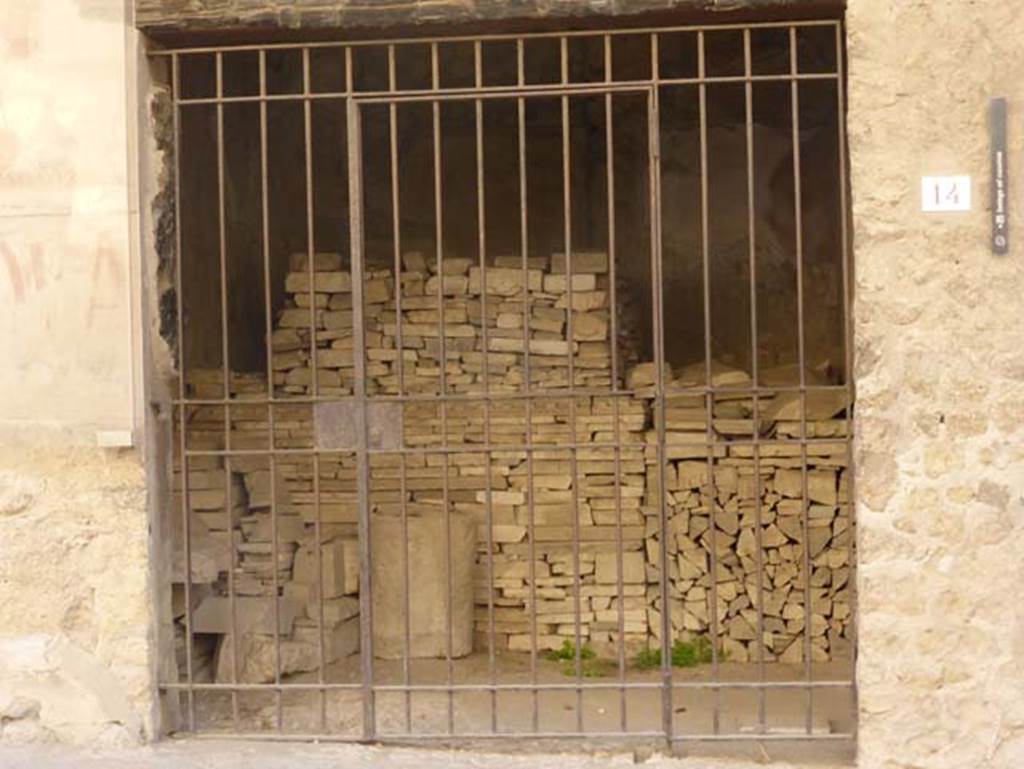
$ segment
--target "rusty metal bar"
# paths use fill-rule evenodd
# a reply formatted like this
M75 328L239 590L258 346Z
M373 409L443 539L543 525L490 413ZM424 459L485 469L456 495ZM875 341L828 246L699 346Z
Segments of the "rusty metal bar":
M398 145L398 125L397 104L389 104L389 141L392 207L392 230L394 245L394 262L396 317L396 345L398 352L396 361L399 397L405 393L403 320L402 313L403 279L401 245L400 210L400 183ZM411 591L407 475L407 454L400 453L400 477L402 552L402 575L404 602L404 617L402 670L403 682L408 686L411 682ZM388 74L389 88L393 91L397 89L397 79L394 45L388 45ZM404 712L407 732L412 730L411 694L407 691L404 700ZM403 407L400 429L400 445L405 446L405 411Z
M846 512L847 516L849 573L847 583L848 599L851 607L847 627L847 642L851 651L851 667L855 661L857 648L856 575L857 564L855 547L856 539L854 526L856 518L854 461L852 438L855 429L853 418L854 389L853 374L854 359L852 313L850 309L851 293L851 280L849 218L845 87L845 55L842 23L837 22L835 29L835 47L839 77L837 82L838 170L840 198L840 231L841 241L843 337L845 367L843 381L847 390L847 403L845 425L847 444L846 485ZM851 691L851 709L857 713L857 689L855 679Z
M188 408L186 397L185 347L182 266L183 260L181 214L182 201L181 194L182 152L181 109L176 103L173 108L173 128L175 140L174 165L175 223L175 271L176 287L175 296L178 378L179 448L179 464L182 481L181 510L183 526L183 550L185 609L185 652L187 688L187 707L189 731L196 731L194 683L192 616L192 597L191 526L187 440ZM172 91L176 102L181 95L180 56L172 55Z
M611 361L611 377L610 390L615 391L619 384L618 337L618 306L616 260L614 113L613 95L607 92L604 96L605 117L606 173L606 192L609 274L609 338ZM619 597L617 660L619 681L624 684L626 680L624 558L623 550L621 472L621 412L619 398L612 396L613 418L613 463L616 527L616 590ZM613 75L613 49L611 36L604 36L603 43L605 82L611 82ZM619 688L620 729L626 732L628 725L628 708L625 686Z
M751 353L751 378L755 387L759 382L759 356L757 302L757 279L754 140L753 119L753 85L749 82L744 86L747 193L750 300ZM757 615L758 674L761 681L766 680L764 632L764 571L762 490L759 442L754 444L752 451L754 468L755 524ZM758 692L758 727L760 732L767 733L766 718L766 691L762 688ZM749 75L752 70L751 30L745 30L743 35L744 53L744 72ZM753 437L760 439L760 400L758 396L753 397Z
M319 370L316 360L316 274L315 221L313 173L312 106L308 98L303 101L307 255L307 272L310 288L312 389L314 396L318 395L319 383ZM326 661L324 615L323 554L320 503L320 454L312 454L313 480L314 532L315 561L317 570L317 613L318 679L320 683L325 683ZM275 567L275 596L279 595L277 580L277 538L278 516L276 504L276 462L273 452L270 457L270 479L272 524ZM308 96L311 90L309 50L304 48L302 61L303 93ZM326 694L321 691L319 701L321 731L326 730ZM273 446L274 421L270 425ZM279 607L279 597L276 601Z
M369 741L376 737L375 695L373 681L373 670L371 519L369 492L369 462L366 408L364 307L363 294L363 255L362 190L361 117L359 107L354 101L349 101L347 115L347 135L349 166L349 187L353 328L354 393L358 407L356 411L357 431L357 481L359 501L360 593L361 666L362 674L363 739ZM351 58L347 63L351 74Z
M443 201L440 102L435 100L431 102L432 112L433 160L433 184L435 211L436 274L438 279L437 295L438 307L437 319L439 331L438 344L440 364L440 393L443 397L447 391L447 349L444 325L444 288L445 278L443 264L444 234L443 223ZM451 518L449 490L449 453L445 451L442 455L442 503L444 519L444 553L446 580L446 609L447 617L446 640L446 676L449 686L453 684L454 670L453 656L452 601L453 592L452 577ZM432 91L436 92L440 86L438 46L436 42L431 44L431 79ZM447 448L448 442L447 403L442 399L440 406L442 444ZM448 733L454 733L454 694L449 690L447 702Z
M264 281L265 339L267 358L267 395L271 395L274 384L272 330L270 250L268 168L268 123L266 103L260 103L260 162L261 184L261 220ZM268 465L271 501L273 506L276 499L275 478L275 406L268 403ZM261 51L259 57L259 86L261 95L266 92L266 53ZM233 680L237 681L238 643L237 634L233 633ZM276 581L277 558L273 557L275 573L275 633L279 630ZM272 506L272 527L276 538L276 525L274 510ZM279 645L275 645L275 654L279 654ZM275 682L279 684L279 676L275 673ZM280 669L275 663L275 672ZM276 663L280 657L274 657Z
M220 302L221 346L224 396L223 412L224 422L224 444L226 449L231 449L231 410L229 338L228 309L225 177L224 140L224 105L216 104L216 140L217 162L216 167L218 230L218 260L220 283ZM235 583L236 545L234 537L235 528L232 510L231 475L231 458L228 454L224 459L225 514L228 520L228 543L229 553L228 592L232 645L231 673L233 682L238 680L237 605ZM223 54L218 53L215 58L215 89L218 97L223 96ZM232 693L232 711L234 722L238 723L238 696Z
M267 393L268 398L273 393L274 381L272 335L273 331L270 254L269 187L268 149L269 145L267 103L261 103L259 112L260 130L261 221L261 240L264 277L265 347L266 345ZM275 472L275 406L268 403L268 457L270 492L272 506L276 501ZM261 95L266 92L266 53L262 50L259 55L259 87ZM236 634L232 656L233 664L233 680L237 682L238 643ZM272 519L275 514L272 508ZM274 565L276 571L276 557Z
M801 28L835 26L837 19L811 19L804 20L769 22L696 24L655 27L622 28L611 30L569 30L556 32L516 33L430 37L408 37L359 40L288 43L254 44L231 46L198 46L162 49L150 52L154 56L171 56L178 54L212 53L223 50L239 51L295 49L376 47L388 44L403 45L423 45L427 43L486 42L495 42L525 39L596 37L605 35L618 36L637 36L656 32L665 33L754 29Z
M364 103L387 103L393 101L435 101L489 99L498 99L522 94L528 96L556 96L567 90L575 94L601 94L608 90L640 90L656 86L689 86L701 84L741 84L746 82L761 83L789 83L795 81L838 81L837 73L805 73L795 77L788 75L754 75L748 78L740 76L711 76L704 78L672 78L618 81L608 86L598 83L570 83L568 88L547 84L526 85L521 89L514 86L489 86L478 91L464 87L440 88L436 90L380 91L366 91L355 94L344 91L314 93L307 97L312 101L339 101L352 98ZM186 106L213 104L301 101L308 98L298 94L271 94L263 96L198 97L180 100L179 104Z
M746 229L750 254L751 286L751 378L756 388L759 378L760 346L758 342L758 299L757 232L754 189L754 85L747 82L743 89L745 135L746 141ZM762 681L766 680L765 661L765 636L764 535L761 493L761 454L759 441L754 444L754 508L755 546L758 550L756 588L758 595L758 620L757 625L758 647L758 675ZM764 689L758 689L758 729L762 732L767 732L767 695ZM743 73L750 74L753 67L750 30L744 30L743 35ZM761 438L761 399L754 395L754 437Z
M662 726L665 738L670 745L674 731L672 643L667 537L668 531L666 452L665 346L664 329L660 196L660 105L656 87L650 93L647 100L650 234L650 258L652 293L652 314L655 369L655 401L653 407L658 415L656 420L658 477L659 557L661 565L659 579L661 654L661 670L663 679L662 700ZM652 34L650 40L652 73L658 72L658 49L657 36Z
M524 369L525 441L528 447L532 444L533 400L530 396L532 389L529 336L531 304L529 289L529 268L527 172L525 99L521 97L517 99L520 226L520 236L522 256ZM536 554L534 466L534 452L527 447L526 451L527 473L527 502L528 518L527 522L530 598L530 679L533 686L531 720L533 733L539 733L539 713L538 680ZM516 46L517 82L520 86L525 85L525 61L523 40L519 38Z
M803 272L803 227L799 101L798 83L793 81L791 87L791 108L793 157L795 237L797 304L797 333L800 394L801 482L801 516L802 520L804 580L804 669L806 681L812 681L811 646L812 605L811 590L807 451L804 441L807 437L806 392L806 363ZM796 27L789 27L790 66L792 74L798 72L798 55ZM809 735L813 727L813 690L809 687L806 691L806 730Z
M481 318L483 371L482 376L484 392L490 392L489 361L486 264L487 244L486 231L485 160L483 114L483 102L479 100L475 101L477 214L479 262L481 291ZM485 524L487 531L486 549L488 562L488 656L489 675L493 685L496 681L494 579L494 549L491 470L493 457L487 453L485 477ZM474 83L479 90L483 87L481 42L477 41L474 45ZM486 398L483 402L484 412L484 443L491 444L491 403ZM491 701L491 731L498 732L497 701L496 693L492 692Z
M854 739L855 733L840 733L808 735L803 733L755 734L738 733L727 735L708 735L696 734L673 737L672 743L691 742L737 743L778 742L801 743L811 741L843 742ZM535 733L512 733L470 732L453 735L456 739L469 741L486 740L510 740L518 738L528 738L540 740L559 740L581 738L600 739L645 738L664 738L660 731L641 731L625 733L613 732L587 732L583 733L554 731ZM357 742L356 738L343 735L295 734L281 734L254 732L217 732L189 735L194 738L244 740L259 742L315 742L350 743ZM379 736L376 741L381 744L406 744L411 740L436 740L442 742L452 740L453 736L446 733L417 733L413 734L390 733Z
M575 386L573 315L572 223L570 118L569 99L564 94L561 98L561 117L564 245L565 251L565 272L567 296L566 325L566 336L568 340L568 387L570 392ZM575 638L574 663L578 687L582 684L581 586L580 559L579 484L577 454L577 406L575 397L570 396L569 401L571 439L574 447L570 449L570 471L572 478L572 543L574 592L574 634ZM562 84L568 83L568 40L563 36L560 40L560 67ZM577 699L576 714L578 731L583 732L583 709L582 688L576 689Z
M226 691L234 688L240 691L317 691L321 689L329 691L362 691L362 684L329 683L325 684L313 683L252 684L204 683L198 682L194 684L169 682L161 684L160 688L168 691L193 689L197 691ZM449 690L471 692L496 690L501 691L576 691L576 683L560 683L538 684L525 683L478 684L418 684L407 687L400 684L378 684L373 687L374 691L392 692L409 690L427 692ZM804 689L808 685L803 681L775 681L764 683L757 681L677 681L673 682L673 689L758 689L763 687L770 689ZM821 680L812 681L812 688L848 688L854 685L850 680ZM585 683L584 688L588 690L618 690L622 685L616 681L595 681ZM662 682L626 681L625 688L639 690L661 690Z
M484 453L491 452L565 450L572 448L614 448L614 442L561 442L557 444L494 444L490 446L483 444L470 444L455 447L445 446L408 447L401 449L370 449L369 454L397 454L403 452L410 454L429 453ZM780 438L758 441L754 439L737 438L732 440L715 439L711 443L701 442L688 443L679 445L710 447L738 447L770 444L774 446L793 445L801 445L800 438ZM246 450L241 448L231 450L187 450L187 456L249 456L267 454L265 449ZM848 443L844 437L835 438L808 438L803 444L809 446L831 446ZM277 448L276 454L289 454L336 453L335 449L326 450L302 448Z
M605 388L576 388L566 391L536 391L528 393L503 392L470 394L464 393L449 393L443 396L412 394L402 396L381 394L374 396L375 401L382 402L461 402L487 399L492 401L519 400L565 399L568 393L579 397L600 395L625 397L644 396L645 392L627 389L609 390ZM798 392L802 389L808 393L819 392L844 392L848 389L847 385L808 385L801 389L798 385L784 385L761 387L736 387L722 386L718 387L694 386L672 387L666 388L666 395L690 395L721 394L771 397L774 393ZM337 400L332 396L316 397L297 396L292 398L272 398L262 402L292 404ZM234 401L215 398L175 399L170 400L173 405L222 405Z
M569 393L578 397L591 396L613 396L624 397L643 396L645 392L626 389L609 390L605 388L576 388L566 391L536 391L527 393L501 392L486 394L449 393L443 396L412 394L403 396L382 394L374 396L375 401L382 402L461 402L488 399L493 401L516 400L565 399ZM809 385L801 388L797 385L773 385L768 387L690 386L666 388L666 395L691 395L718 394L771 396L776 393L793 392L847 392L847 385ZM264 402L291 404L337 400L332 396L316 397L297 396L293 398L271 398ZM212 398L176 399L170 400L173 405L220 405L234 401ZM770 443L777 443L779 439L771 439Z
M707 391L705 395L707 430L706 435L710 447L713 436L713 411L714 397L717 390L713 384L712 357L712 329L711 316L709 201L707 92L707 85L702 82L699 86L700 175L701 247L705 369ZM718 576L715 508L717 504L713 452L709 451L707 457L708 482L707 486L709 525L709 567L711 604L709 608L709 634L711 638L712 668L712 678L717 681L721 677L720 668L718 606ZM704 31L698 33L698 72L702 79L706 71L706 43ZM713 732L717 735L720 731L721 702L719 694L716 689L713 710Z

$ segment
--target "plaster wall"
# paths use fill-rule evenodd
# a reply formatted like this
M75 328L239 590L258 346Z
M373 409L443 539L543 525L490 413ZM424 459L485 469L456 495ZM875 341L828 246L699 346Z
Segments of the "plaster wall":
M140 304L131 243L135 233L128 88L129 25L123 0L5 0L0 5L0 405L0 739L49 739L115 743L138 741L152 728L151 641L146 489L142 457L135 449L99 449L97 434L112 431L140 442L137 315Z
M1024 329L1020 317L1024 278L1024 244L1021 239L1022 106L1024 98L1020 56L1024 9L1019 3L948 0L850 0L848 12L850 75L850 132L856 255L856 378L858 394L859 680L860 710L859 765L873 769L1019 767L1024 761L1024 608L1018 600L1024 572ZM1009 256L997 257L989 251L988 101L1005 95L1011 103L1011 205L1017 228ZM921 175L971 173L975 200L973 213L944 215L920 213Z

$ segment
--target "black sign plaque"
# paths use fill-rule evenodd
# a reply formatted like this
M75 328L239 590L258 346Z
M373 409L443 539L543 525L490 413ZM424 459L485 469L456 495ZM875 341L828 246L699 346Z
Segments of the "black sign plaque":
M991 189L993 226L992 233L992 249L995 254L1007 254L1009 250L1009 199L1007 161L1007 101L1003 98L992 99L991 108L992 181Z

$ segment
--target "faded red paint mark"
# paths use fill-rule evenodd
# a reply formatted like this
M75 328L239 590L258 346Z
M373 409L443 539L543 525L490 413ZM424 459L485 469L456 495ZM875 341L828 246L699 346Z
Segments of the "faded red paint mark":
M47 284L46 268L42 244L38 243L33 243L30 247L30 251L31 259L30 264L34 288L38 291L42 290Z
M92 283L89 295L89 302L86 317L86 327L92 327L95 317L95 313L99 308L112 306L112 303L100 303L100 297L103 293L104 275L108 276L111 293L117 292L124 284L124 274L117 253L105 237L97 246L92 271Z
M25 294L25 282L16 256L6 243L0 242L0 254L6 267L7 273L15 302L23 302Z
M39 28L39 9L37 3L13 3L5 2L6 7L0 13L0 38L6 42L8 52L12 57L23 59L31 57L38 50Z
M18 157L20 146L19 137L13 132L0 127L0 175L6 177L10 170L14 165ZM0 102L0 107L2 107L2 102Z

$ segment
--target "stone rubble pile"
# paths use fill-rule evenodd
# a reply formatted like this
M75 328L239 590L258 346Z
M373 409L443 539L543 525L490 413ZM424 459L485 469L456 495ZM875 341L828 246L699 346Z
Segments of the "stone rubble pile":
M367 353L366 394L398 394L400 373L405 394L440 394L443 374L445 393L484 393L485 380L490 393L521 392L526 381L528 352L530 386L538 391L569 386L570 356L576 388L611 388L611 375L608 255L591 251L572 254L571 310L564 255L529 259L526 271L517 257L499 257L484 272L468 258L446 258L439 266L416 251L403 256L400 327L393 269L368 269L363 289L365 334ZM324 396L352 394L354 381L351 274L343 270L339 254L315 254L315 290L311 292L307 256L294 256L286 280L287 306L279 315L273 338L275 388L284 393L312 394L314 366L311 325L315 322L317 393ZM618 348L627 352L620 369L632 362L636 343L627 336L633 329L624 323Z
M310 456L279 456L274 462L273 496L270 459L264 454L230 456L206 455L189 457L188 497L190 506L193 633L219 636L210 674L216 681L273 682L277 650L273 623L278 620L282 674L316 670L320 660L320 627L323 627L324 657L328 664L359 649L358 548L355 523L321 525L322 619L320 609L315 529L306 523L313 520L314 467ZM232 372L230 382L230 449L251 451L269 448L269 421L266 404L256 402L267 397L266 376ZM225 409L222 405L189 406L186 447L196 451L218 451L226 448ZM277 445L308 446L312 438L312 417L307 406L276 405L274 432ZM196 370L188 376L188 392L191 399L221 399L224 393L223 374L218 370ZM180 458L176 455L172 515L176 539L183 540ZM331 493L341 461L320 468L320 487ZM175 560L176 582L181 582L185 571L184 554L179 542ZM184 596L180 588L175 617L183 624ZM355 488L355 459L347 462L350 487ZM237 671L233 669L232 653L238 647ZM276 501L276 524L271 514L271 498ZM279 598L275 608L275 579Z
M715 444L708 447L708 402L703 394L673 394L665 397L665 487L672 635L708 635L713 612L724 652L735 662L760 659L799 662L804 659L806 618L809 613L811 659L818 661L848 657L851 610L850 589L851 529L846 419L835 418L848 407L848 395L842 388L809 392L806 398L805 438L830 439L801 446L800 394L794 389L758 398L756 421L749 374L714 363L710 379L713 389L710 432ZM652 636L660 636L661 623L659 591L661 527L658 518L650 516L644 533L648 576L647 617ZM646 437L647 487L645 513L656 513L661 478L654 425L661 417L655 407ZM759 372L761 387L794 387L800 375L792 366ZM669 386L679 389L701 387L708 381L704 362L679 371ZM828 385L815 371L804 373L807 385ZM634 384L642 394L642 372L633 370ZM712 595L711 553L717 574ZM759 626L763 633L763 649L758 649ZM765 442L754 449L753 435ZM763 612L759 620L759 596L763 596ZM804 518L805 467L807 510Z
M536 398L505 400L415 400L400 407L401 444L413 452L371 454L370 499L374 517L470 517L476 524L475 613L452 620L474 623L476 649L546 650L577 636L599 648L623 642L633 651L660 638L661 486L663 477L673 637L708 635L713 620L728 659L802 660L808 626L812 659L825 660L849 655L851 532L844 389L807 393L804 434L796 389L762 394L755 408L749 374L712 362L710 425L704 363L664 374L667 387L691 390L665 397L663 468L658 445L661 411L654 397L654 365L638 362L637 315L620 301L618 355L625 382L612 383L610 295L607 255L598 253L573 254L571 333L564 256L531 260L525 275L519 258L497 258L484 277L470 259L444 259L441 271L414 251L403 257L400 325L393 270L369 270L364 288L368 395L406 394L429 396L441 392L442 364L447 394L521 393L528 376ZM329 661L359 648L356 459L349 447L312 459L310 455L279 456L275 461L278 564L270 554L270 467L266 456L190 459L194 581L207 583L194 622L196 632L226 633L226 573L234 556L236 617L247 599L253 618L239 638L240 667L249 678L273 676L273 586L276 565L281 627L290 672L315 668L318 655L315 537L317 519L324 548L324 617ZM316 254L315 292L311 292L306 255L292 257L285 302L273 331L273 391L277 397L313 395L312 321L316 330L316 395L342 398L354 392L351 277L336 254ZM268 449L270 424L264 375L232 374L231 448ZM276 448L314 448L313 405L276 404L273 425ZM189 447L224 448L224 406L193 406L188 419ZM189 397L223 397L222 373L192 372ZM793 366L759 372L761 387L793 387L800 377ZM570 355L576 388L627 388L628 394L567 397ZM232 639L223 638L217 680L229 680ZM218 553L197 572L196 547ZM758 644L758 595L763 595L763 640ZM827 384L819 373L808 370L808 385ZM803 509L805 465L808 506L805 527ZM225 478L232 488L232 505L226 505ZM236 532L233 550L227 544L232 521ZM828 440L800 446L799 437ZM712 587L712 549L717 573ZM400 612L403 601L386 602Z

